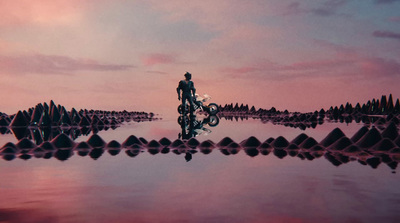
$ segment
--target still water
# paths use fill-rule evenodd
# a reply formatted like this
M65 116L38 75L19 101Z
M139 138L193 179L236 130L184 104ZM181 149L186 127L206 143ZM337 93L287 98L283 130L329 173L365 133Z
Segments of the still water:
M61 161L54 157L47 159L32 157L26 160L18 157L10 161L0 159L0 222L323 222L400 222L400 178L396 167L390 167L383 162L376 165L366 165L358 162L358 158L351 158L339 165L335 165L324 156L305 156L278 154L271 151L266 153L248 154L242 149L229 154L218 148L214 148L207 154L198 150L192 151L190 159L183 153L168 151L155 154L143 149L134 157L127 155L125 148L113 156L106 149L94 158L89 155L81 156L75 150L68 159ZM227 136L239 143L253 135L262 142L269 138L285 137L289 142L303 132L319 142L338 126L350 138L364 125L355 123L348 124L329 122L304 130L266 123L251 118L235 121L220 118L218 126L212 127L205 124L196 139L200 142L210 140L216 143ZM182 131L177 121L178 117L168 116L155 121L126 123L114 130L101 131L97 134L106 142L113 140L123 143L131 134L149 141L165 137L172 141L179 138ZM0 135L0 144L19 141L12 134ZM90 135L77 137L76 142L87 141Z

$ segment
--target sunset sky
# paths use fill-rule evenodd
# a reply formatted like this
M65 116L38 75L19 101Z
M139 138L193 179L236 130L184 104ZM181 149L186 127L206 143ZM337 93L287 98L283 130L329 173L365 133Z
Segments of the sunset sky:
M348 102L357 103L392 93L394 98L400 98L400 0L310 0L296 1L268 0L201 0L197 1L171 0L113 0L2 0L0 4L0 111L10 114L52 100L67 107L112 110L141 110L159 113L175 112L178 104L176 89L178 83L186 71L192 72L197 93L208 93L213 97L212 101L221 104L237 102L268 109L273 106L280 110L299 111L313 111Z

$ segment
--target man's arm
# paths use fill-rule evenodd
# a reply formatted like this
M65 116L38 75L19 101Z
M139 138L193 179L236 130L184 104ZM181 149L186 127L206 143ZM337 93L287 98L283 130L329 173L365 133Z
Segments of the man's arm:
M180 89L181 91L180 85L180 81L177 88L178 100L181 100Z
M192 88L193 98L196 99L195 95L196 91L195 86L194 88L194 84L192 81L193 85L192 83Z

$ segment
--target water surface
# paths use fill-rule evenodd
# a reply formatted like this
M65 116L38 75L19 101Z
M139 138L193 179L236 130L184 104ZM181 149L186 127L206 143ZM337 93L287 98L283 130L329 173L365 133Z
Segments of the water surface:
M186 153L177 154L173 152L152 154L145 149L134 157L129 156L124 148L114 157L106 149L94 158L89 155L81 156L76 152L64 162L53 157L48 159L31 157L27 160L17 158L11 161L0 160L0 194L0 221L23 222L214 222L398 222L400 218L400 179L395 169L382 162L377 165L362 165L355 156L337 166L322 155L320 157L276 154L271 150L268 155L260 153L250 155L243 149L234 154L226 155L218 148L214 148L208 155L198 150L192 153L189 163L185 158ZM216 143L228 136L238 143L253 135L263 142L267 138L284 136L289 142L301 133L311 136L319 142L335 128L339 127L350 138L363 124L326 123L304 130L266 123L256 119L229 121L221 118L217 127L202 126L212 131L207 134L203 133L195 138L199 141L211 140ZM176 117L170 116L157 121L135 123L129 122L114 130L101 131L97 134L106 141L116 140L121 143L130 135L144 138L149 141L153 139L158 140L165 136L172 141L178 138L181 129ZM18 141L12 134L0 135L1 144ZM78 137L75 141L79 142L88 140L91 135Z

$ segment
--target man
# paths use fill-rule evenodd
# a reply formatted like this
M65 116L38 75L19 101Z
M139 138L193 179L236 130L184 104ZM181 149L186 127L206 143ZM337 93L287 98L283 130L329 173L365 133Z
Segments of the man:
M195 95L196 89L194 88L194 84L191 80L191 74L188 72L186 72L184 76L185 76L185 80L181 80L177 88L178 97L178 101L182 99L182 113L184 116L185 114L186 99L189 103L190 109L190 114L193 115L194 109L194 104L193 100L195 99ZM182 89L182 98L180 92Z

